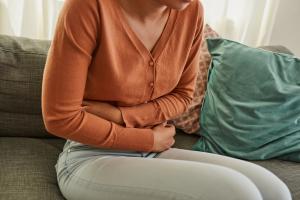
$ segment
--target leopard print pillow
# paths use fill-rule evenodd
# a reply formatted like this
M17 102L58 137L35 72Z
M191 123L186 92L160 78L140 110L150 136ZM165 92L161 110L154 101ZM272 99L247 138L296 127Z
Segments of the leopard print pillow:
M206 24L204 29L203 40L200 51L199 69L199 73L197 78L196 87L194 95L194 98L187 111L183 113L177 117L171 120L175 126L177 128L188 134L198 134L197 132L200 128L199 122L200 112L204 95L206 90L208 71L209 66L211 61L211 57L207 48L207 44L205 40L207 38L214 38L221 37L207 24Z

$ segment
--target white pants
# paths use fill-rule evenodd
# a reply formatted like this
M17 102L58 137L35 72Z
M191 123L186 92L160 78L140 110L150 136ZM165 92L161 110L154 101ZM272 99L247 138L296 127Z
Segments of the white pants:
M143 154L136 152L118 155L118 150L107 155L102 149L92 148L86 145L81 146L77 143L75 148L67 142L64 147L63 151L60 155L56 165L57 177L60 189L65 198L69 200L183 200L288 200L292 200L291 195L287 186L276 176L268 170L258 165L238 159L209 153L173 148L162 152L153 158L147 157L143 157Z

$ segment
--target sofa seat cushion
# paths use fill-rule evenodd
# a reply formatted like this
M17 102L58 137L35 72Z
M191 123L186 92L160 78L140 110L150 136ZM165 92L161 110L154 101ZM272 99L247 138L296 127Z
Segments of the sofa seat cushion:
M57 184L56 174L54 164L55 166L59 153L62 151L65 140L63 139L43 139L16 137L0 137L0 156L1 160L0 165L1 170L0 189L0 198L13 200L24 199L56 199L54 200L64 199ZM297 163L272 159L274 160L258 161L250 161L269 169L286 183L291 191L294 199L300 199L300 165ZM188 135L178 129L175 138L176 141L173 147L192 150L192 145L200 138L196 135Z
M55 165L59 154L64 144L65 140L61 139L40 139L32 138L10 137L0 137L0 156L1 160L0 165L1 172L0 185L0 193L1 199L57 199L64 199L61 194L57 184L56 174L54 165Z

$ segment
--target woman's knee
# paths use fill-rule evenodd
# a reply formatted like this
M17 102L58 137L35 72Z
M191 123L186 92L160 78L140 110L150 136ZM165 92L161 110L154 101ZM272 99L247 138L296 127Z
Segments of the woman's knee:
M277 176L267 169L257 164L247 161L227 156L220 155L211 153L202 152L173 148L167 151L160 155L160 158L175 159L181 159L199 162L213 164L226 167L238 171L246 176L251 179L260 191L264 199L268 200L270 199L275 200L280 199L289 200L291 199L291 195L289 190L285 183L277 177Z
M261 192L264 200L290 200L292 199L290 191L286 184L278 177L272 172L269 170L257 164L251 163L249 163L249 170L251 170L253 175L254 173L256 177L251 179L255 180L255 184L257 185Z
M278 177L272 172L269 170L257 164L247 161L233 158L235 161L234 167L232 166L235 170L239 171L253 181L260 191L264 200L291 200L291 194L286 184Z
M261 200L263 199L261 194L259 190L255 184L248 177L241 173L235 170L223 166L215 165L211 164L213 175L211 178L213 180L210 184L211 189L210 193L214 193L219 195L217 199L232 200L241 200L239 199L248 200Z

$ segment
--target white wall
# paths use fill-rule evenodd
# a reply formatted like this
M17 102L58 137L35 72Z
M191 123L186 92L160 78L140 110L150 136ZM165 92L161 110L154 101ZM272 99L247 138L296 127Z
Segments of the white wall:
M281 0L280 4L279 5L278 12L276 17L275 22L271 36L270 44L273 45L283 45L287 47L289 49L298 57L300 57L300 0Z

